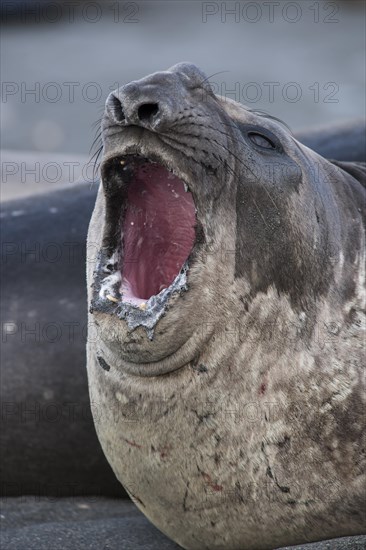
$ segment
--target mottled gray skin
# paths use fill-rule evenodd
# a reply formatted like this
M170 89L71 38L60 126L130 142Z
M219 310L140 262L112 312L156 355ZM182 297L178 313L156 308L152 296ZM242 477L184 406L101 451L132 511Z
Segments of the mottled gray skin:
M176 542L188 549L264 549L364 532L365 459L362 362L364 321L363 222L363 165L334 165L296 141L282 124L249 111L237 103L213 96L204 75L194 65L180 64L116 90L108 100L103 125L104 154L101 172L110 158L131 152L158 159L191 187L204 235L189 261L188 291L172 296L166 314L157 323L152 341L142 326L130 331L125 320L118 319L116 303L95 306L96 262L88 262L88 303L94 303L89 321L88 372L91 401L98 437L114 472L149 519ZM106 223L106 199L101 185L89 230L89 243L105 248L111 228ZM266 150L249 140L248 130L269 136L277 148ZM159 103L159 113L141 121L136 114L140 104ZM117 99L123 104L123 118Z

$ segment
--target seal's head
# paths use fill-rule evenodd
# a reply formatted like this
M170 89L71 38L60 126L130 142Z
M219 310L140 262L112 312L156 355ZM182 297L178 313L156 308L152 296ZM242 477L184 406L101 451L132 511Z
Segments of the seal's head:
M171 371L191 361L213 333L216 321L244 311L254 296L272 286L280 293L286 293L297 311L310 309L315 297L327 291L332 267L327 249L340 238L332 221L332 199L321 181L324 164L320 163L314 171L315 154L297 144L288 129L278 122L214 94L204 74L192 64L181 63L164 72L159 72L119 88L108 97L102 125L103 153L101 168L102 183L89 233L89 245L98 249L97 261L89 264L90 307L101 333L100 343L104 358L112 357L115 365L132 373L150 376Z

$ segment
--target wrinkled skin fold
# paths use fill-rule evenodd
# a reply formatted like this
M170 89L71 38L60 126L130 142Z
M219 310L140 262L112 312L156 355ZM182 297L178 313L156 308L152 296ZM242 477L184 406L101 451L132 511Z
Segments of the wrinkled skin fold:
M102 125L103 137L102 180L89 230L87 271L89 308L88 375L93 414L99 440L114 472L139 507L153 523L182 546L191 549L265 549L363 532L365 475L362 359L365 321L364 288L364 164L327 161L295 140L285 125L213 94L205 75L193 65L181 64L119 88L108 97ZM167 192L170 177L176 197L172 204ZM144 229L144 220L151 224L150 233ZM141 177L141 166L145 166L147 176Z

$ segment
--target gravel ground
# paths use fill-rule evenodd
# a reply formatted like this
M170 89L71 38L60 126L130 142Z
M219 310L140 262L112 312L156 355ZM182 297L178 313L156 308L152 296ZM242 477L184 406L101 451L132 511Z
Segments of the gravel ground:
M54 499L50 497L42 499L36 497L4 498L1 509L1 550L155 550L172 550L180 548L164 536L141 514L132 502L98 497ZM348 537L287 548L282 550L361 550L366 548L366 537Z

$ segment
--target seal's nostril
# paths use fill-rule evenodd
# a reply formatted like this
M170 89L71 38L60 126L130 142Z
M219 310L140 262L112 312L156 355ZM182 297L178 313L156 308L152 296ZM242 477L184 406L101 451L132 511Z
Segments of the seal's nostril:
M125 115L122 106L121 102L116 96L112 95L111 94L108 101L110 109L113 115L115 120L118 122L124 122L125 120Z
M159 107L157 103L145 103L147 104L142 104L138 109L138 117L140 121L148 122L149 120L150 122L153 117L153 116L157 114L159 110Z

